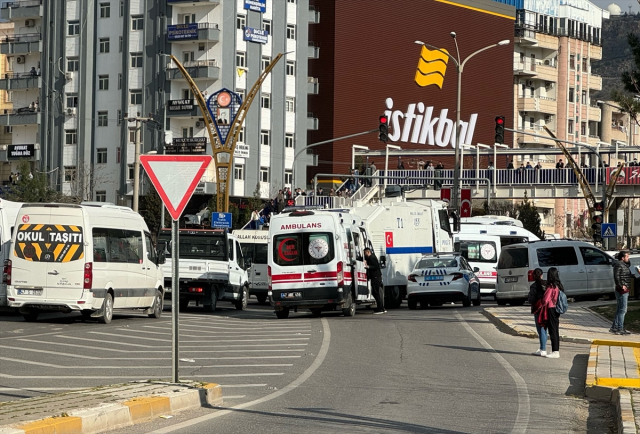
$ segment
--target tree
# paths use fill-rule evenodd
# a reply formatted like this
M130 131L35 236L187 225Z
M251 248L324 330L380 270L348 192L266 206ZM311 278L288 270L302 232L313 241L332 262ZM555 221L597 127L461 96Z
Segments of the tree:
M147 195L143 196L141 201L142 209L140 213L146 222L152 236L155 240L161 228L161 213L165 210L161 199L155 188L151 187ZM171 217L167 214L165 214L165 223L171 221Z
M616 89L612 91L612 99L621 107L623 112L629 113L634 122L639 125L638 118L640 114L640 100L636 99L640 92L640 40L637 35L630 33L627 36L627 41L630 47L633 58L633 66L632 70L623 72L621 79L624 90Z
M516 204L511 201L497 201L493 200L489 205L485 200L483 205L484 215L496 215L507 216L517 218L518 209Z
M523 227L531 232L540 238L543 238L542 234L541 225L541 219L536 206L531 202L530 202L525 192L524 198L521 204L517 206L518 214L518 219L523 223Z
M49 187L47 177L45 173L37 172L34 175L31 171L30 165L27 160L21 160L18 165L18 172L21 174L19 179L17 185L12 186L7 194L7 199L12 201L32 203L37 202L53 202L62 200L62 195L57 191ZM30 178L29 174L33 175Z

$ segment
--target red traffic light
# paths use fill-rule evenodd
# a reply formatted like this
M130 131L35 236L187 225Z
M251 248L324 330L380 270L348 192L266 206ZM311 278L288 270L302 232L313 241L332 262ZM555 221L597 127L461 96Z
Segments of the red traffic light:
M498 125L503 125L504 123L504 118L502 117L496 117L496 119L495 120Z
M598 215L593 217L593 222L596 224L601 224L603 220L602 218L603 217Z
M388 123L388 119L387 116L383 115L379 117L379 122L383 124L387 124Z

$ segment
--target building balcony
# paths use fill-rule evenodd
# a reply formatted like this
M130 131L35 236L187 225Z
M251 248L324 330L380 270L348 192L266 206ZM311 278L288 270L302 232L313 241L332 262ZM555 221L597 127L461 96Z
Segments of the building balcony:
M319 54L320 48L314 45L313 41L309 41L308 50L308 58L313 59L317 59L319 58Z
M319 129L319 122L318 118L315 117L313 113L309 112L307 115L307 129L309 130L313 130L315 131Z
M319 24L320 22L320 12L316 10L314 6L309 6L309 24Z
M533 46L537 45L536 32L534 29L521 26L516 26L515 30L514 39L514 44L529 45Z
M535 148L542 147L553 147L557 146L553 139L546 139L529 135L530 134L516 133L516 140L520 148L521 147L531 147ZM541 125L528 125L520 129L528 133L539 135L547 135L547 134ZM552 132L555 132L555 125L546 124Z
M12 21L20 19L35 19L43 16L43 0L16 0L12 1L5 1L0 4L0 19L8 20Z
M0 113L0 126L38 125L41 121L41 112L24 106L24 108L14 109L3 109Z
M308 83L307 88L307 93L311 95L317 95L319 92L319 83L317 78L313 77L308 77L307 79Z
M556 100L552 98L544 97L523 97L519 96L517 100L518 107L518 111L536 112L555 115L557 111L557 107Z
M168 25L167 30L167 39L169 43L186 44L191 44L199 42L206 42L217 43L220 39L220 31L217 23L193 23L187 24Z
M590 52L590 57L592 61L597 60L601 60L602 58L602 46L600 45L595 45L591 44L589 52Z
M556 66L547 61L543 61L545 62L540 62L536 64L537 78L543 80L550 82L557 82L558 74Z
M28 34L22 34L4 37L0 39L0 54L8 55L19 54L26 54L34 52L42 52L42 35L39 33L32 33Z
M187 118L202 117L202 114L196 101L192 99L185 100L169 100L167 106L167 117L172 118Z
M7 73L0 76L0 90L12 91L16 90L37 89L41 87L41 77L32 75L29 73Z
M167 3L172 6L179 7L184 7L204 5L212 5L216 6L220 4L220 0L167 0Z
M592 121L599 122L601 121L601 111L598 106L598 108L589 107L588 112L588 121Z
M536 64L528 59L523 60L525 61L514 61L514 75L519 76L524 76L531 77L536 75Z
M200 80L204 79L211 80L218 80L220 77L220 69L218 63L214 60L199 60L197 61L192 61L184 62L183 65L193 80ZM167 68L167 78L171 80L184 80L181 71L171 64L169 64Z
M594 90L602 90L602 77L597 75L591 74L589 77L589 89Z

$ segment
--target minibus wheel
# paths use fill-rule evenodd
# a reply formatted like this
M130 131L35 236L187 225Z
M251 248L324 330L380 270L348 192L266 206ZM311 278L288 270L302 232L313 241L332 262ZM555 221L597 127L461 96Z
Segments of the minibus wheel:
M104 300L103 305L103 314L100 320L103 324L107 324L111 323L112 318L113 314L113 299L111 294L107 293Z
M236 310L244 310L247 308L248 298L249 297L248 290L246 286L243 286L241 292L241 296L240 300L236 301L235 304Z
M25 321L30 322L35 322L37 319L39 315L39 312L34 310L30 311L30 312L23 314Z
M356 308L356 304L353 302L353 298L351 293L349 290L347 300L345 304L346 307L342 309L342 312L345 317L351 317L355 316Z
M210 304L205 304L204 307L205 312L213 312L216 310L217 300L217 295L216 288L212 286L209 291L210 292L210 296L209 300Z
M148 315L150 318L155 318L157 319L161 317L163 308L163 295L161 291L157 290L154 302L153 309L152 313Z

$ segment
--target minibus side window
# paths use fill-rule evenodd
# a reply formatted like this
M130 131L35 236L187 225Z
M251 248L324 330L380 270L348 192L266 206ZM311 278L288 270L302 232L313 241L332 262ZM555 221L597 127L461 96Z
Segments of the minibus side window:
M157 256L155 248L152 243L150 234L146 233L144 233L145 244L147 252L147 256L150 261L154 263L157 263Z
M244 269L245 267L244 262L244 258L242 254L242 251L238 242L236 240L235 245L236 243L237 259L237 263L240 268Z
M229 261L233 261L234 259L233 241L231 240L228 241L229 253Z

